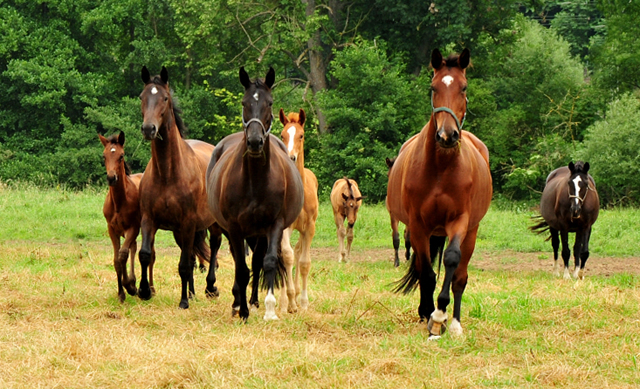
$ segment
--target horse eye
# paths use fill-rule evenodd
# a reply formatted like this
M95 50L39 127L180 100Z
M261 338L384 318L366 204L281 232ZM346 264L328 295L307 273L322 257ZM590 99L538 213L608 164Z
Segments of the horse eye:
M465 86L462 88L462 92L465 93L467 90L467 86Z
M303 135L299 135L301 136L298 138L303 139Z
M168 97L165 97L164 100L166 103L168 101Z

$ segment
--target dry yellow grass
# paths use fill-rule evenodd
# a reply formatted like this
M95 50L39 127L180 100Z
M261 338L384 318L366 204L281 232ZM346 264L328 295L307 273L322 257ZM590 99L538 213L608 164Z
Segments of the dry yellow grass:
M281 320L267 323L262 320L263 309L253 314L245 325L230 316L233 263L226 250L221 258L218 277L221 296L214 300L204 298L204 275L196 274L197 298L186 311L178 309L180 281L177 272L178 250L166 247L158 253L156 277L157 296L147 302L129 296L123 305L117 302L115 276L109 243L60 243L0 242L0 388L98 388L313 387L333 388L439 387L454 388L495 387L634 387L640 384L640 293L635 276L592 277L580 282L559 280L547 273L484 271L472 269L463 307L464 338L454 339L447 334L438 342L428 341L425 325L417 322L418 295L398 296L391 293L388 284L403 275L386 260L361 258L345 265L327 260L316 260L312 265L310 310L301 314L280 314Z

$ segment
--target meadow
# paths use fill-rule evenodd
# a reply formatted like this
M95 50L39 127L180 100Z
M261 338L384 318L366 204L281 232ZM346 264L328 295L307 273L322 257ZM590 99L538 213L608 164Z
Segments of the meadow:
M462 307L463 338L454 338L446 334L438 341L429 341L426 326L417 320L418 294L395 295L389 286L403 275L406 265L393 269L389 221L383 204L362 206L356 226L352 262L337 264L337 244L330 204L322 202L312 256L309 311L294 314L280 313L278 322L263 322L263 309L253 313L245 325L231 315L233 263L224 241L218 275L219 299L204 298L204 275L196 274L196 298L187 311L178 309L180 281L177 270L178 252L170 233L160 232L157 239L156 296L147 302L130 296L122 304L117 301L112 251L101 210L106 190L90 189L78 191L3 185L0 189L0 387L116 388L295 387L377 388L392 387L634 387L640 384L640 298L638 266L640 211L633 209L602 210L593 232L589 265L616 262L622 270L608 275L588 273L584 281L562 280L551 275L552 255L549 242L527 230L535 213L530 204L496 201L482 223ZM526 266L526 257L545 265L541 271Z

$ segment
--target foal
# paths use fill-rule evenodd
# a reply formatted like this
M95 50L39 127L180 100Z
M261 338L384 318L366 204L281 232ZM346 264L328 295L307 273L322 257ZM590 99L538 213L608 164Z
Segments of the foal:
M363 198L355 180L345 177L336 181L333 186L330 197L333 211L334 219L337 229L337 233L339 244L339 251L338 262L346 261L350 255L350 251L353 238L353 228L357 218L357 214ZM346 218L348 225L346 230L343 224ZM345 249L344 242L345 236L347 239L347 244Z
M131 296L137 295L134 261L137 248L136 240L138 236L140 228L139 184L142 177L141 173L131 175L128 165L124 162L124 151L125 135L122 131L119 135L111 135L108 139L99 134L99 138L104 147L103 158L107 172L107 180L110 187L103 206L103 213L108 225L108 231L114 250L114 267L116 271L118 286L118 298L122 303L126 297L123 286ZM127 273L127 262L130 257L130 274ZM124 237L124 242L121 247L120 237Z
M286 117L282 108L279 113L279 119L284 126L281 137L287 148L289 156L294 163L302 179L304 190L304 204L299 216L283 233L282 249L286 272L286 290L282 287L281 300L281 306L285 308L285 303L288 299L288 312L296 312L296 299L300 295L300 308L306 310L308 306L307 282L311 264L310 251L311 242L314 236L319 204L317 192L318 188L318 182L314 172L304 167L304 125L306 116L304 110L300 109L299 113L291 112ZM290 237L294 229L299 231L300 236L295 248L295 258L290 242ZM292 271L294 264L296 268L295 279L292 282ZM299 277L303 281L300 287Z

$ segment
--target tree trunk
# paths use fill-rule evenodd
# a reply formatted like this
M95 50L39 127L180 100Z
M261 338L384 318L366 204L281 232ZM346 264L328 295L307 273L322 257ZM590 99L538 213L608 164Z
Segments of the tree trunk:
M326 66L323 59L320 32L321 31L317 30L312 33L310 38L307 43L309 50L310 76L310 81L314 97L314 103L316 93L327 88L326 75ZM319 131L322 135L327 132L327 126L326 119L323 113L316 103L316 112L319 123ZM316 2L315 0L306 0L306 16L308 17L313 15L315 10Z

